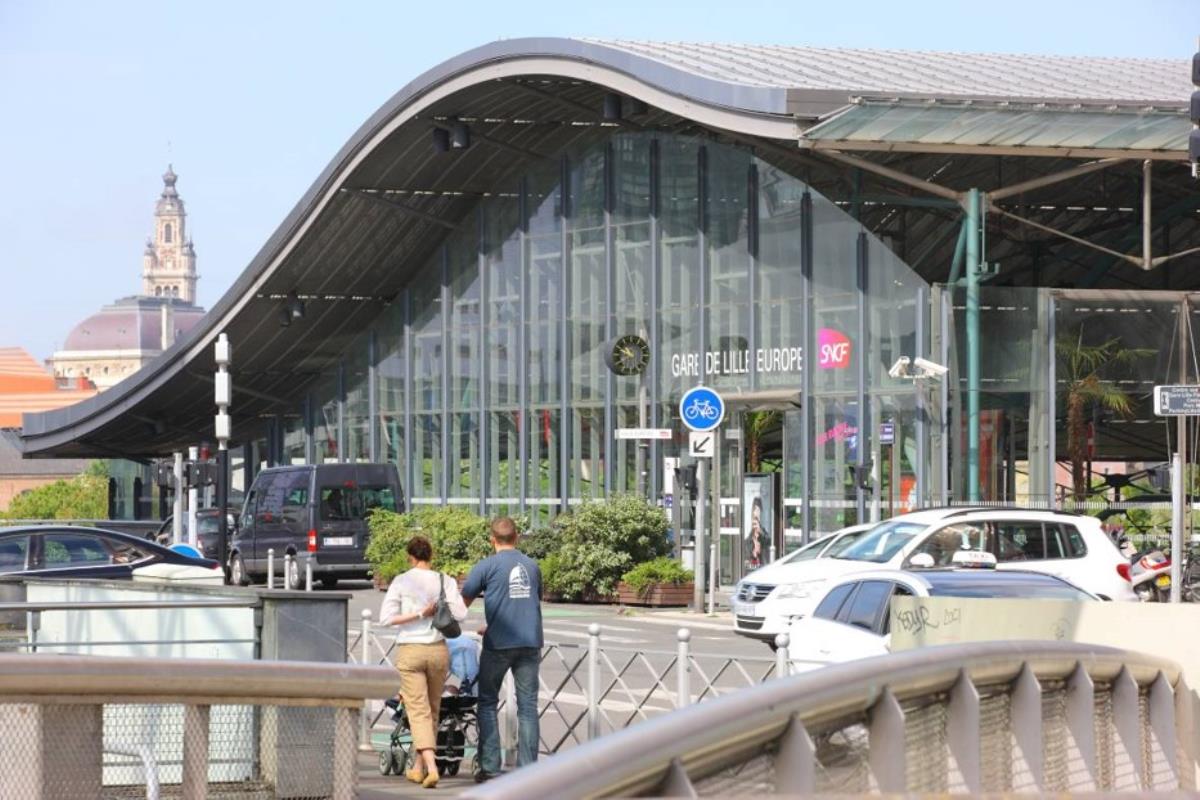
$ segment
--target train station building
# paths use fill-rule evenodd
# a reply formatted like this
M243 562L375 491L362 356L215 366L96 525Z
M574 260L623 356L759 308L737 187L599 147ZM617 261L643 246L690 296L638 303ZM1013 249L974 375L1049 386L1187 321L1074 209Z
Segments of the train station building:
M25 457L120 457L147 462L213 438L213 344L221 332L233 343L233 429L242 481L262 465L337 460L394 461L413 504L458 504L545 519L586 500L627 491L675 504L674 467L691 461L677 403L697 383L716 388L730 403L713 464L724 579L739 576L747 475L767 474L778 546L790 547L806 536L918 506L981 502L1052 506L1074 492L1072 466L1078 460L1133 467L1167 460L1168 427L1150 409L1150 386L1196 378L1192 324L1200 282L1199 194L1187 163L1189 68L1187 61L993 55L517 38L485 45L438 65L399 90L348 141L214 308L158 359L105 393L66 409L25 417L21 436ZM1125 410L1087 394L1098 385L1128 398Z

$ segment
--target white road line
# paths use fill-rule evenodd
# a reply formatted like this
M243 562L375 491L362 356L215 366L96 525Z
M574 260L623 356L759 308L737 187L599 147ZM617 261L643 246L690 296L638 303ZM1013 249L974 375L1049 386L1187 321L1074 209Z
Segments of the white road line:
M642 631L636 628L624 627L612 625L605 623L600 623L603 632L611 630L632 633L642 633ZM565 625L582 628L586 630L593 623L573 622L560 619L555 619L553 624L558 625Z
M552 635L581 639L585 640L589 638L589 634L585 632L580 632L548 627L542 628L547 637ZM639 644L650 643L648 639L611 636L602 635L602 642L621 644Z
M686 627L690 629L696 629L713 630L733 633L733 625L710 622L673 619L662 619L650 616L633 618L639 623L645 623L676 628Z

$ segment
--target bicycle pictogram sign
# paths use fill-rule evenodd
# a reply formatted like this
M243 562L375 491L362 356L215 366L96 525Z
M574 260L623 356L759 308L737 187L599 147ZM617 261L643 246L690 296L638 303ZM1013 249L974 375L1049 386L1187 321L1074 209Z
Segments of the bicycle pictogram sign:
M692 389L685 393L681 399L679 407L681 416L685 426L694 431L710 431L718 427L723 419L725 411L725 405L723 400L717 392L707 387L699 386Z

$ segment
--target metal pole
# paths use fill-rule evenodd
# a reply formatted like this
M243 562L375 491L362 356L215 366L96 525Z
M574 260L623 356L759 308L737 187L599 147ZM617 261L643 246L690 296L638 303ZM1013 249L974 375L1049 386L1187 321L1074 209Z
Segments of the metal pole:
M188 488L187 515L188 522L186 539L189 544L195 545L194 537L197 526L197 515L199 500L199 491L197 486L193 485ZM199 448L194 446L189 448L188 457L189 461L192 465L193 484L195 483L195 472L199 459Z
M214 398L217 410L214 420L215 435L218 441L217 466L216 504L218 511L218 560L224 570L228 565L228 509L229 463L228 443L231 433L231 421L229 410L232 400L231 376L229 370L232 361L231 348L227 335L220 332L214 348L214 360L217 366L214 382ZM195 527L191 536L195 539Z
M677 686L676 707L681 708L691 704L690 685L690 640L691 634L689 629L685 627L677 630L677 638L678 642L676 667L677 673Z
M1184 455L1185 417L1179 415L1176 419L1179 432L1177 440L1176 451L1172 459L1172 517L1170 578L1171 576L1170 602L1175 603L1181 602L1182 565L1184 532Z
M1152 161L1148 159L1143 161L1142 236L1142 268L1148 271L1153 268L1152 247Z
M518 725L515 686L511 670L506 676L503 683L504 701L504 710L502 736L503 755L503 765L509 767L515 767L517 760L518 736Z
M291 582L291 578L295 565L295 557L293 553L289 552L285 554L284 563L283 587L286 591L292 589Z
M979 190L973 188L968 193L967 237L966 246L966 306L965 311L967 358L967 486L968 501L977 503L980 499L979 465L980 367L980 312L979 307L980 231L981 196Z
M600 737L599 712L599 666L600 626L596 623L591 623L588 629L589 638L588 643L586 680L587 686L587 735L589 740L594 740Z
M371 609L362 609L361 614L361 647L360 664L365 666L371 662L370 648L370 642L372 613ZM370 727L369 702L365 699L360 717L360 727L359 750L369 752L373 749L370 740Z
M305 591L310 593L313 589L313 576L312 553L306 553Z
M274 588L274 563L275 553L274 548L269 548L267 552L267 589L270 590Z
M704 613L704 599L707 574L703 569L707 556L705 548L706 540L705 514L707 497L706 486L707 459L699 458L696 465L696 500L693 518L694 529L693 544L694 589L693 600L693 612Z
M790 673L790 662L788 649L790 642L790 637L788 633L780 633L775 636L776 651L775 649L776 663L776 667L775 674L777 678L787 677Z
M174 455L173 473L174 485L172 528L171 542L176 544L180 543L182 539L184 504L183 485L183 453L176 451Z
M712 430L714 438L713 471L711 498L712 506L712 519L709 528L709 551L708 578L709 582L708 615L715 614L715 601L718 584L719 562L719 547L721 520L721 505L720 501L721 483L722 432L719 427Z

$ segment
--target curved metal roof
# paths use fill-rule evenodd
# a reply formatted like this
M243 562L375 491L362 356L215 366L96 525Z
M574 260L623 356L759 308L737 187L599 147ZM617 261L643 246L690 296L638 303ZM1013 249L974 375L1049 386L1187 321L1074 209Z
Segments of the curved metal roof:
M410 81L369 118L344 145L208 315L162 356L106 393L65 409L24 417L23 442L28 455L153 455L185 447L212 429L212 343L221 331L234 343L235 435L246 436L247 425L260 415L296 412L294 400L303 384L316 380L410 279L439 241L469 213L479 198L541 163L554 163L565 150L602 139L612 131L600 114L604 92L613 91L645 101L648 111L618 123L628 130L688 131L702 128L747 143L785 142L792 153L804 122L843 108L859 95L884 92L960 98L975 95L1017 99L1045 87L1031 76L1052 67L1066 77L1071 99L1145 104L1175 90L1174 71L1180 74L1179 99L1189 93L1187 62L1124 62L1120 98L1104 97L1102 73L1118 68L1108 60L1043 59L1025 70L1015 70L1007 58L885 52L531 38L494 42L456 56ZM474 144L466 150L435 154L429 131L454 118L470 122ZM308 297L306 317L286 329L279 326L280 298L293 291Z

